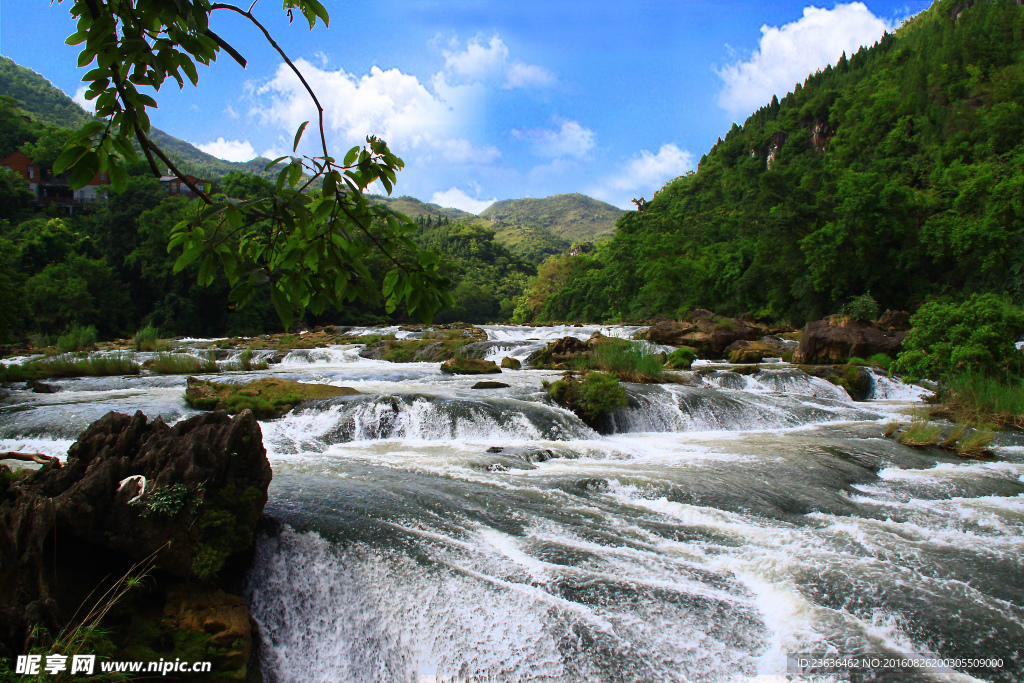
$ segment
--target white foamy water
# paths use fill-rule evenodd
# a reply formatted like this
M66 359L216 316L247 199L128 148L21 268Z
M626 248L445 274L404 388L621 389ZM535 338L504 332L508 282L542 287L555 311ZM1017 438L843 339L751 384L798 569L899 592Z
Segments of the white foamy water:
M586 682L798 680L785 672L788 653L921 653L948 656L1004 655L1009 643L1023 642L1024 443L1008 437L997 446L1001 462L964 462L881 438L884 420L913 406L923 393L882 375L874 377L876 401L853 402L842 388L783 364L741 376L725 364L694 364L698 372L678 374L681 384L625 385L629 402L595 430L549 399L540 384L561 374L527 369L486 377L510 385L499 389L472 389L479 378L441 375L437 363L396 364L361 358L359 344L293 351L265 371L224 374L226 382L268 376L353 387L361 394L306 404L282 418L261 423L274 475L267 512L283 526L260 537L245 596L260 627L262 670L267 682L476 680ZM145 412L172 422L194 414L183 402L184 378L143 377L60 380L57 395L12 391L0 406L0 448L62 454L79 430L109 410ZM488 327L487 358L526 358L553 338L600 333L630 339L638 327ZM898 673L893 681L1020 681L1024 672L1016 663L1005 672ZM388 334L375 327L354 333Z

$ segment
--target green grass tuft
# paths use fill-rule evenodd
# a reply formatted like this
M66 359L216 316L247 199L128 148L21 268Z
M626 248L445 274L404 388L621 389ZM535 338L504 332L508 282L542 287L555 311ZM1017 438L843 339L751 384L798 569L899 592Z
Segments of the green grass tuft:
M84 327L77 325L73 325L66 333L58 337L57 344L58 349L63 353L78 352L89 351L95 349L97 338L97 330L95 326Z
M202 358L184 353L171 353L165 352L157 355L150 368L154 374L186 374L190 375L206 373L217 373L219 369L215 361L209 356Z

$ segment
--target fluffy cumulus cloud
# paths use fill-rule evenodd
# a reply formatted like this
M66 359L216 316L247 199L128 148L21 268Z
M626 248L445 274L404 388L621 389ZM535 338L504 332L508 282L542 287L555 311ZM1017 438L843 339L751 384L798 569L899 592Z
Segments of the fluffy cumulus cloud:
M325 127L332 140L341 145L359 145L368 133L381 137L400 155L415 152L425 158L456 163L490 163L500 155L495 147L474 145L460 134L476 119L481 92L475 84L454 85L439 81L432 92L415 77L395 69L383 70L374 66L369 73L360 77L340 69L323 69L301 58L296 64L325 108ZM294 132L303 121L316 121L316 110L301 83L285 65L280 65L275 77L255 91L259 102L252 112L259 120ZM311 141L316 133L312 124L305 134Z
M504 81L504 88L544 88L555 84L557 80L554 74L541 66L522 62L518 60L510 61L508 48L496 34L485 43L478 37L469 40L463 49L457 41L450 42L449 49L444 51L445 61L445 71L437 76L452 82L485 82L499 80Z
M718 98L719 105L733 116L742 116L768 103L773 95L782 97L810 74L838 61L844 50L849 56L863 46L869 46L881 38L885 31L894 29L894 25L876 16L861 2L837 5L832 9L805 7L802 18L779 27L762 26L760 44L749 60L737 62L718 71L725 84Z
M204 144L197 144L196 147L205 152L226 161L237 162L249 161L256 157L255 148L246 140L226 140L220 136L216 141Z
M695 167L693 155L672 143L668 143L661 146L657 154L644 149L636 156L626 161L617 173L608 177L598 186L591 189L590 194L600 199L624 208L632 208L629 201L635 196L650 196L665 183Z
M443 207L460 209L477 215L498 200L496 198L486 199L476 199L470 196L457 187L453 187L445 191L434 193L430 201Z
M556 129L542 129L512 130L511 133L514 138L530 142L534 153L540 156L552 158L569 157L582 158L595 146L594 132L575 121L569 120L555 120L562 125Z

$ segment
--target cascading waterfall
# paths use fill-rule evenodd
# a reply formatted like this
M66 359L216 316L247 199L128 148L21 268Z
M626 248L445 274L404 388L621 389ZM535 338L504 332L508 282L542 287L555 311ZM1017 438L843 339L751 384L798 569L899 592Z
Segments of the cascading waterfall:
M436 363L397 364L360 357L358 344L294 351L266 370L213 375L216 381L239 382L266 376L355 387L361 394L305 404L282 418L261 423L274 474L267 511L276 523L260 537L244 593L260 629L262 666L267 682L430 681L785 681L789 654L929 654L947 657L1004 657L1002 670L912 671L850 679L889 681L1020 681L1024 676L1016 645L1024 640L1024 439L999 434L996 462L964 462L938 452L915 450L881 437L884 422L906 417L926 391L874 372L872 400L855 403L842 388L781 363L742 375L726 364L699 363L674 384L625 384L630 404L611 415L601 435L549 399L540 384L561 373L526 369L496 375L508 388L473 389L477 377L442 375ZM62 453L81 428L110 410L145 412L171 422L195 413L183 403L184 377L143 376L53 380L61 391L52 395L13 391L0 404L0 449ZM638 328L600 326L541 328L486 326L488 340L476 348L489 359L526 358L549 340L568 335L587 340L594 332L630 339ZM400 329L366 328L350 334L406 334ZM230 368L237 351L218 362Z

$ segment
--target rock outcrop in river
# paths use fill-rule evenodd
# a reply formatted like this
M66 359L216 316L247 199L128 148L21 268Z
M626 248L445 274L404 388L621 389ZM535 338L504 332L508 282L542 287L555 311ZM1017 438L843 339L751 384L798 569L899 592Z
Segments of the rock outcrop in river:
M126 659L147 659L138 652L176 657L213 661L219 672L244 679L252 652L251 628L238 628L243 602L218 590L216 582L229 572L224 569L250 549L272 476L259 425L249 410L233 418L220 411L190 418L171 427L158 418L150 422L140 411L133 416L111 412L91 425L70 448L63 467L55 461L35 471L0 468L0 656L9 657L33 647L65 643L66 634L118 578L144 567L149 569L151 584L140 594L128 593L102 628L110 633L111 646Z

